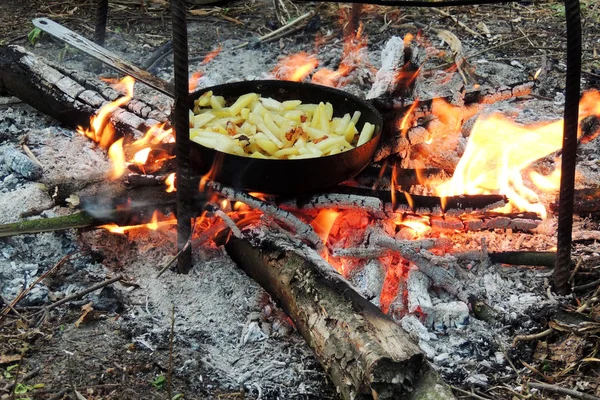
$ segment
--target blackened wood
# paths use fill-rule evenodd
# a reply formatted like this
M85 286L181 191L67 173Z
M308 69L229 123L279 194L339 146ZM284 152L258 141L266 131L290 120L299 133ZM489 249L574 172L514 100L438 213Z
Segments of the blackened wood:
M329 191L311 195L304 195L296 196L294 200L298 208L305 208L315 202L315 198L319 196L325 196L333 194L341 194L361 196L366 198L370 197L379 199L384 205L384 210L403 212L412 212L424 215L440 215L444 213L451 215L457 215L479 211L485 211L505 205L507 201L506 195L474 195L452 196L444 198L433 196L410 195L405 192L395 191L393 200L391 191L364 189L366 188L337 186ZM280 201L284 201L283 197Z
M600 203L598 200L600 197L600 188L587 188L585 189L581 189L575 190L574 197L574 213L579 215L586 216L590 214L596 214L600 213ZM558 202L554 202L549 205L552 212L558 212Z
M494 263L498 263L516 265L541 266L554 267L556 256L556 252L548 251L549 252L539 251L507 251L505 252L489 253L490 260Z
M427 365L419 349L402 329L376 307L351 288L349 284L330 267L331 272L326 272L323 268L291 251L284 249L273 242L263 242L258 249L245 240L233 239L225 247L228 253L244 271L265 289L293 320L298 330L313 350L317 358L337 388L343 399L409 399L418 392L420 398L429 398L424 393L437 394L440 399L453 398L439 378ZM436 383L428 382L431 377Z
M457 120L452 119L451 126L460 126L483 109L486 105L520 96L528 95L534 87L534 82L525 82L506 87L482 89L468 93L464 93L457 99L450 97L420 100L415 108L411 110L413 102L395 101L391 104L381 99L374 101L374 105L384 112L384 129L379 147L374 157L374 161L379 161L393 154L402 154L408 151L413 146L425 143L429 139L446 134L448 129L448 123L442 119L448 117L444 115L432 118L427 121L420 121L426 117L431 116L436 104L441 101L453 105L456 111ZM398 128L399 122L406 118L403 125L407 128L405 132Z
M1 46L0 51L0 89L9 93L27 103L41 112L72 128L89 126L90 119L103 104L123 96L99 80L86 78L82 74L57 67L19 46ZM113 111L110 117L119 135L129 134L140 136L156 123L168 121L168 115L139 100L132 100L126 105Z

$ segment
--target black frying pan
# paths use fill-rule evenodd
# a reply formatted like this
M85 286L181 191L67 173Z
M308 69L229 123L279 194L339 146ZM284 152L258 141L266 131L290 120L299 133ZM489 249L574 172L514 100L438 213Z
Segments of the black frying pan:
M334 116L341 117L346 113L362 112L357 128L359 132L366 121L376 125L373 137L370 141L352 150L324 157L292 160L258 159L228 154L192 142L191 153L191 165L194 172L203 175L210 173L209 178L235 188L271 194L295 194L328 188L353 177L367 166L377 147L383 122L381 116L373 106L357 97L342 91L319 85L275 80L257 80L231 83L205 88L190 95L188 108L192 109L194 100L207 91L212 90L214 95L224 96L227 104L231 104L242 94L253 92L281 101L290 100L300 100L306 103L330 102L333 106Z

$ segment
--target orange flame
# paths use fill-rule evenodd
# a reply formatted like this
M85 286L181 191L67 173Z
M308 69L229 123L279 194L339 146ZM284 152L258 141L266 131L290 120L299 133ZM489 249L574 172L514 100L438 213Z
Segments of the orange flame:
M201 64L204 65L208 63L214 59L221 51L222 50L222 46L219 45L217 48L209 52L204 58Z
M119 226L113 223L106 224L99 227L105 229L112 233L119 234L125 234L125 232L132 230L140 229L144 229L157 230L163 226L167 226L176 224L176 218L167 218L161 214L161 218L166 218L159 220L159 212L155 211L152 216L150 223L136 225L126 226Z
M199 82L200 78L204 75L202 71L198 71L193 73L189 80L188 89L189 93L195 91Z
M110 147L108 151L108 156L111 161L112 165L112 170L109 176L109 179L115 180L122 176L126 169L125 154L124 156L123 143L124 139L122 138L113 143Z
M364 25L361 21L356 32L352 32L345 39L343 51L342 60L337 70L335 71L325 68L319 70L312 76L312 82L328 86L338 87L346 85L342 79L358 68L363 62L363 49L366 49L367 43L367 38L363 35Z
M330 233L333 226L340 213L338 211L327 209L320 211L316 218L311 223L317 234L320 237L324 244L326 244Z
M130 101L133 96L134 78L127 76L117 84L113 86L118 90L122 89L126 92L125 96L117 99L101 107L97 114L90 119L91 128L85 129L81 126L77 128L77 132L91 139L99 144L101 148L106 149L112 144L114 133L114 129L109 123L109 116L114 110Z
M282 60L277 64L272 73L276 79L300 82L306 78L311 72L315 70L319 63L316 57L305 52L300 52L300 53L290 56Z
M521 125L499 114L494 114L477 120L472 130L467 146L451 180L439 186L436 190L440 196L449 196L463 194L481 194L498 193L507 195L513 208L523 211L537 212L542 218L546 217L546 209L539 201L538 194L523 184L522 171L535 161L560 149L562 145L564 124L562 120L541 124ZM591 115L600 116L600 92L593 91L585 94L580 103L579 120ZM554 175L554 179L558 181L558 175Z
M165 184L167 187L166 192L169 193L176 191L175 182L175 178L176 174L175 173L171 173L165 180Z
M417 97L414 102L411 105L402 119L398 127L401 131L403 137L406 137L408 130L410 127L409 121L412 116L413 113L419 103L419 99Z

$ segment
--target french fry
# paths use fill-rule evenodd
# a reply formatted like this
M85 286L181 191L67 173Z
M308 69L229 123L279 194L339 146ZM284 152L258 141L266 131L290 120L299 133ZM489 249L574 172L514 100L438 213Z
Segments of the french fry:
M234 104L229 107L230 114L232 117L236 116L240 114L241 110L249 105L254 101L258 100L259 96L255 93L249 93L239 97Z
M374 132L374 125L370 124L369 122L365 122L365 123L361 131L357 144L357 146L359 146L367 142L371 139Z
M334 109L331 103L304 104L299 100L279 101L273 98L263 97L256 93L248 93L239 97L227 108L225 98L208 91L194 101L194 106L190 113L190 138L203 146L236 155L258 158L296 159L326 156L340 153L361 145L367 142L374 136L375 126L367 122L363 124L359 133L358 129L361 113L358 111L334 117Z

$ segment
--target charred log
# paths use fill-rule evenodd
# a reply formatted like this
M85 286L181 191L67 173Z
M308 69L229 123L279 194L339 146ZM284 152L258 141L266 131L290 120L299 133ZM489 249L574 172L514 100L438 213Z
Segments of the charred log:
M281 199L280 203L300 209L315 209L331 207L337 204L342 208L356 208L361 206L372 211L381 212L409 212L424 215L460 215L475 212L482 212L503 206L508 201L504 195L474 195L452 196L444 198L433 196L412 195L407 192L376 190L354 187L337 186L328 192L312 195L298 196L293 199Z
M585 189L579 189L575 190L574 209L574 213L583 216L591 215L596 216L600 215L600 204L598 201L600 194L600 188L587 188ZM556 213L558 212L558 202L550 203L550 210Z
M43 113L52 117L67 126L74 128L78 126L87 126L91 117L103 104L123 96L99 80L91 80L84 78L76 72L63 72L39 57L28 52L20 46L2 46L0 50L0 89L17 97ZM138 136L157 123L168 121L168 116L143 102L135 99L122 108L118 108L111 113L111 119L119 134L131 134Z
M269 239L253 244L245 240L233 239L225 247L228 253L247 274L258 282L281 306L291 318L344 399L376 399L425 398L436 393L436 398L449 399L453 397L434 371L425 363L422 353L403 330L376 307L351 288L349 284L326 263L308 260L291 250L287 250Z

